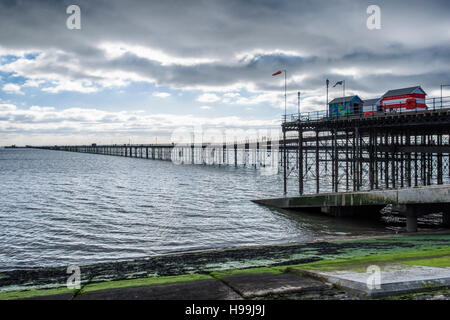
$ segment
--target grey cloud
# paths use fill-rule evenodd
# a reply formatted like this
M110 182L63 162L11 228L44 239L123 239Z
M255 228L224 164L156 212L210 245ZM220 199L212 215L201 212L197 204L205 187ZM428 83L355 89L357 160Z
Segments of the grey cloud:
M22 49L38 49L50 52L61 50L66 53L58 56L59 63L74 56L79 62L80 70L75 72L60 65L37 66L35 72L52 72L80 80L100 81L102 76L95 76L85 71L98 69L104 71L130 71L156 80L158 84L181 88L187 86L225 86L240 82L253 84L257 90L279 91L270 75L275 70L286 67L290 75L306 75L302 82L290 81L291 86L312 90L322 85L326 77L346 77L355 89L375 94L389 87L403 86L410 83L433 87L448 80L450 56L449 21L450 5L448 1L429 1L425 4L418 0L378 2L382 10L382 30L370 31L365 27L366 9L372 1L237 1L105 1L77 1L82 10L82 31L70 31L65 28L66 8L72 1L23 1L3 1L0 5L0 43L2 47ZM209 58L218 59L217 63L202 63L191 66L174 65L164 66L156 61L127 54L109 61L97 47L101 41L116 41L156 48L168 54L182 57ZM236 55L257 50L266 51L299 51L299 56L263 53L248 60L235 61ZM333 74L332 69L364 68L364 72L355 78L337 73ZM378 75L378 69L409 69L411 74L403 75L399 72Z

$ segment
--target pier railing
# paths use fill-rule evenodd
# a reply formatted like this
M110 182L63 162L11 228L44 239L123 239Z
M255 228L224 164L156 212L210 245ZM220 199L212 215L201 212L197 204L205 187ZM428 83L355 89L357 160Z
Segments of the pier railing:
M439 110L450 109L450 96L445 97L439 97L429 98L425 99L426 109L417 108L412 110L392 109L388 112L384 111L378 111L369 115L364 115L363 113L340 115L329 115L327 110L314 111L297 113L282 115L282 122L288 122L301 121L305 122L320 121L332 120L347 119L368 118L372 117L389 116L400 114L405 114L422 113L428 111L435 111Z

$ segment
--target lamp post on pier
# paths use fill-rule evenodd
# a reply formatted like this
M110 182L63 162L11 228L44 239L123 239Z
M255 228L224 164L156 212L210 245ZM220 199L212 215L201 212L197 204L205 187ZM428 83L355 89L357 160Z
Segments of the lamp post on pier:
M284 186L283 188L285 196L287 193L287 160L286 139L286 131L284 127L284 125L282 125L283 137L283 174ZM284 71L280 70L272 74L272 76L276 76L284 72L285 80L284 86L285 108L284 122L288 121L287 120L286 111L287 113L287 82L286 69L282 69Z
M441 91L440 89L441 93L440 97L441 105L441 110L443 106L443 88L446 87L450 87L450 85L444 85L442 83L440 87Z
M329 87L329 83L330 83L329 79L326 79L326 116L328 119L329 115L329 103L328 105L329 100L328 95Z

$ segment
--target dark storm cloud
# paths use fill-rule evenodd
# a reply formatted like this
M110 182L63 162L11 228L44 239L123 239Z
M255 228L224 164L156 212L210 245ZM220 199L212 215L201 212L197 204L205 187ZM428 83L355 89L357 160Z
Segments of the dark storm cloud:
M146 78L153 79L159 84L180 88L197 86L220 87L241 83L252 84L255 90L278 90L269 74L283 67L289 70L288 76L302 75L302 80L290 79L292 86L312 90L322 85L325 77L351 79L353 89L375 94L389 88L419 84L432 87L449 80L450 44L449 21L450 5L449 1L378 1L382 14L382 30L369 31L366 27L366 8L372 1L176 1L75 1L81 7L82 19L82 30L69 30L64 26L67 18L65 10L73 1L18 1L1 1L0 8L0 46L7 49L37 50L54 56L35 66L27 66L24 72L41 75L46 72L73 80L100 81L103 74L114 71L132 72ZM135 45L159 50L170 56L185 58L209 59L213 62L165 64L151 56L140 57L137 52L128 52L118 57L108 58L98 45L105 42Z

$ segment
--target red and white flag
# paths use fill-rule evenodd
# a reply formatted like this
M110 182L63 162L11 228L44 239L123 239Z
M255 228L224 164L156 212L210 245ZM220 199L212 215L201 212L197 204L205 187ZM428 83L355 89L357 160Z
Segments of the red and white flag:
M282 73L281 69L280 71L278 71L272 74L272 76L274 76L278 75Z

